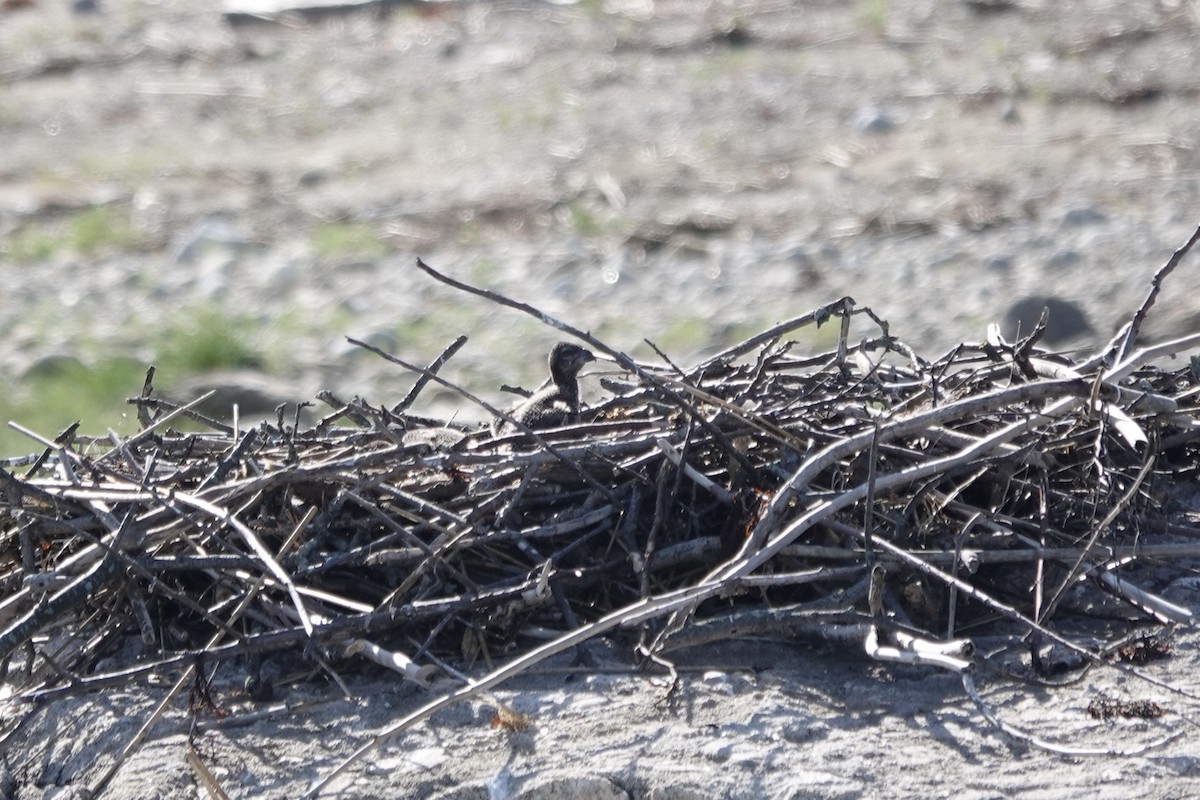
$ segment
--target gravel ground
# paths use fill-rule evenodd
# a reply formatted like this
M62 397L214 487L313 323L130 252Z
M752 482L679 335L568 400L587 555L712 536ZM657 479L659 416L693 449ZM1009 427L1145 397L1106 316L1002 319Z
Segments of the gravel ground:
M0 234L14 235L100 205L137 234L135 252L108 247L82 255L66 245L33 266L5 261L0 323L9 333L0 368L17 377L46 356L124 353L151 360L157 331L192 310L213 307L248 322L282 396L303 399L321 388L382 399L409 379L346 345L343 335L367 338L415 361L433 357L459 332L475 337L447 373L474 389L493 390L507 378L534 376L553 330L435 284L411 267L415 255L453 275L530 302L629 351L648 356L648 338L680 361L847 294L891 321L894 332L931 355L1000 321L1015 334L1013 307L1031 296L1034 311L1053 297L1059 344L1103 339L1136 307L1154 270L1196 225L1197 17L1192 4L889 2L725 2L453 3L233 26L205 2L104 2L100 14L71 15L65 3L42 2L4 15L0 31L0 135L8 145L0 174ZM1158 336L1195 326L1197 270L1172 278L1150 329ZM323 255L313 233L334 222L362 224L385 241L382 253Z

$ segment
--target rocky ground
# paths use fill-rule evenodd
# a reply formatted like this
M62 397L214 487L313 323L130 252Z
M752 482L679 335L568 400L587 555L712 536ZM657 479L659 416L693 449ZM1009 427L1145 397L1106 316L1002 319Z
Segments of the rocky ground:
M96 14L72 14L67 3L41 1L5 14L0 29L0 134L7 146L0 172L0 242L6 242L0 324L8 333L0 368L18 377L47 357L126 354L152 361L162 330L180 319L216 308L262 351L278 398L299 400L322 388L383 399L409 378L344 343L344 334L368 339L415 361L428 360L460 332L474 336L447 374L488 392L514 376L529 380L556 333L527 318L437 285L411 268L416 255L450 274L530 302L628 351L649 356L648 338L680 361L847 294L892 322L892 330L927 353L982 335L988 322L1003 322L1011 335L1051 298L1057 343L1103 340L1138 305L1153 271L1196 225L1197 17L1191 4L914 2L714 2L444 3L236 24L205 2L108 0ZM1151 327L1157 334L1194 327L1195 268L1169 283ZM57 231L96 208L118 233L93 245ZM168 387L187 376L160 375ZM47 232L57 247L36 247Z
M680 362L847 294L890 321L892 332L932 355L997 323L1013 334L1051 301L1051 342L1069 347L1104 340L1144 297L1151 274L1198 224L1199 16L1193 3L978 1L679 2L642 0L396 4L380 9L251 20L197 0L101 0L97 13L74 14L68 1L37 0L0 11L0 329L0 369L19 393L30 370L62 356L90 363L118 354L154 361L163 331L191 318L236 327L264 357L264 375L160 376L161 383L187 396L187 381L262 386L272 399L305 399L324 388L381 402L408 390L410 376L344 342L350 334L422 363L463 332L473 337L444 373L481 393L538 378L543 351L560 335L533 320L439 285L411 267L416 255L454 276L526 301L643 358L651 339ZM1198 792L1196 758L1180 743L1149 757L1068 760L1013 748L988 730L952 679L773 650L766 674L719 669L690 683L682 709L658 710L659 689L632 677L580 692L571 684L515 690L514 700L544 720L534 732L506 738L466 711L393 746L346 794L368 796L394 784L419 797L527 797L543 781L582 774L608 783L576 797L814 797L1074 795L1176 797ZM239 796L288 796L413 701L401 693L340 702L326 716L227 730L203 741ZM52 769L111 750L154 696L97 700L109 712L71 708L88 724L38 757L49 775L17 796L42 797L85 782L87 767ZM179 732L158 734L121 773L120 796L198 795ZM1156 337L1196 330L1200 268L1186 262L1166 286L1148 330ZM1080 732L1082 707L1071 695L1006 691L1000 701L1021 722ZM426 393L430 413L479 418L449 394ZM1194 690L1196 651L1189 639L1171 678ZM1085 735L1122 743L1125 729L1093 722ZM18 791L9 772L0 793Z

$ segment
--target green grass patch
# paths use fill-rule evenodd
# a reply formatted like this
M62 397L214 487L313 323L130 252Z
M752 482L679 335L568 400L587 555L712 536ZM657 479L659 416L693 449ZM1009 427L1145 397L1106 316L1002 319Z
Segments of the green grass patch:
M137 432L136 409L124 402L141 391L147 366L154 364L157 369L156 384L168 386L192 375L226 369L261 369L266 361L260 349L259 323L248 318L230 317L213 308L183 309L172 326L144 333L149 346L138 349L148 355L148 361L128 355L95 354L102 345L83 344L79 349L88 355L81 359L68 356L45 359L0 397L0 424L12 420L50 439L75 421L81 421L80 433L99 436L111 428L124 436ZM38 451L36 442L6 427L0 428L0 458Z
M877 36L885 35L890 11L890 0L867 0L859 7L858 17L860 24L870 33Z
M90 254L105 249L125 251L138 249L141 245L140 238L132 227L127 215L117 214L114 209L103 206L95 206L71 218L67 226L67 243L74 251L84 254Z
M54 222L38 222L22 227L10 237L5 249L9 258L16 263L27 264L44 262L60 251L71 251L86 256L105 250L128 251L139 249L142 245L141 239L126 216L107 206L93 206L66 219Z
M157 354L155 362L161 371L173 375L186 375L223 369L246 368L261 368L265 362L262 354L252 343L257 337L254 330L256 323L246 318L231 318L214 309L205 308L197 310L171 328L160 334L153 349Z
M46 226L38 225L21 228L13 233L9 238L4 250L9 259L20 264L27 264L43 262L47 260L61 248L60 237Z
M132 358L111 359L88 366L73 358L61 358L42 364L17 387L0 397L0 418L5 423L11 420L51 440L75 421L81 422L79 433L101 435L111 428L121 435L130 435L138 429L135 409L124 402L125 398L138 394L144 379L145 365ZM14 456L37 452L43 449L35 441L4 425L0 430L0 456Z
M386 252L386 247L372 227L366 223L346 222L323 223L312 231L310 241L318 257L325 260L341 260L355 258L371 259L382 257Z

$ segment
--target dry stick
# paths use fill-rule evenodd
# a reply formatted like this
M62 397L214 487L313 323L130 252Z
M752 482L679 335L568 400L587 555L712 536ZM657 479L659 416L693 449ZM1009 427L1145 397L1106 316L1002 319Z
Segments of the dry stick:
M1024 742L1050 752L1066 755L1134 756L1144 753L1166 744L1182 736L1185 731L1177 731L1145 744L1126 748L1077 748L1067 747L1053 743L1019 729L1003 721L987 705L978 693L971 670L965 670L961 672L962 683L965 691L982 715L1000 731L1016 740Z
M153 379L156 369L154 365L148 366L145 374L143 386L140 397L146 399L152 395L153 391ZM148 428L153 424L153 420L150 415L148 410L148 406L142 405L138 405L136 411L137 417L143 428Z
M721 503L728 505L734 501L734 495L683 460L685 456L678 451L665 439L659 439L655 441L659 448L675 467Z
M247 654L274 652L315 639L322 642L386 630L401 623L440 619L508 601L516 601L529 592L536 590L536 580L528 580L516 585L465 596L413 602L395 610L366 613L336 619L319 625L311 637L299 626L257 634L242 641L196 651L190 651L161 659L153 663L81 679L73 686L37 690L21 695L26 702L49 702L93 689L125 684L134 679L177 667L187 667L201 656L216 660Z
M4 661L20 646L31 639L34 634L66 612L79 607L119 574L121 561L113 551L119 550L133 528L133 513L129 512L113 532L113 543L92 570L81 576L55 595L35 606L29 612L0 634L0 662Z
M669 471L663 463L658 472L657 484L655 498L655 508L650 527L646 534L645 544L640 554L640 562L647 567L642 571L639 577L639 593L644 598L648 598L650 594L650 583L651 575L649 568L652 564L657 545L658 535L664 524L664 519L667 514L668 498L672 496L669 491Z
M199 397L184 405L175 407L169 412L157 420L150 426L123 441L126 447L131 447L151 437L160 428L181 415L190 416L193 408L201 404L212 397L217 390L210 390ZM96 463L102 463L115 455L115 451L111 450L96 459Z
M1187 242L1173 253L1165 264L1156 272L1151 281L1151 286L1144 301L1138 309L1124 334L1124 338L1113 354L1117 360L1124 359L1132 349L1140 332L1141 327L1150 309L1154 305L1164 280L1178 265L1200 238L1200 226L1198 226Z
M437 280L457 289L483 298L530 315L547 325L570 335L609 355L621 366L657 388L693 418L728 451L730 457L735 458L747 473L753 473L753 466L746 457L731 445L724 433L711 423L692 405L662 381L652 375L627 355L608 346L588 333L564 323L532 306L490 291L478 288L449 277L433 269L419 258L415 261L419 268ZM499 415L507 421L513 421L506 415Z
M202 785L208 790L209 796L216 800L228 800L228 795L222 788L220 784L196 751L190 736L186 751L186 760L196 773Z
M1158 617L1162 622L1170 622L1190 626L1195 624L1195 616L1190 609L1179 606L1138 587L1130 582L1116 576L1110 570L1120 565L1106 564L1089 570L1089 575L1094 575L1101 586L1148 614Z
M868 451L868 464L867 491L864 506L864 554L865 563L869 566L873 564L874 556L872 545L875 511L874 504L876 484L877 464L879 449L879 438L880 420L877 416L872 419L873 436Z
M969 583L935 567L885 539L877 539L876 544L904 563L946 584L955 586L963 593L1009 619L1019 623L1095 663L1109 666L1125 674L1139 679L1178 695L1194 700L1200 700L1200 696L1123 664L1104 660L1102 656L1051 630L988 594L979 590Z
M926 563L951 565L956 561L972 565L1023 563L1038 560L1048 560L1066 563L1072 562L1087 553L1080 547L1035 547L1025 549L1001 550L964 549L958 552L942 550L907 550ZM1096 565L1091 569L1104 569L1121 560L1133 558L1152 559L1170 559L1200 556L1200 543L1178 543L1178 544L1106 546L1110 553L1109 560ZM780 553L794 558L836 561L861 561L865 551L850 548L803 545L789 545ZM837 520L826 520L822 524L832 530L862 538L862 530ZM896 561L886 554L876 553L876 560L886 563Z
M693 376L712 364L736 358L748 352L761 344L772 341L793 330L814 323L819 326L834 316L846 316L857 312L854 300L847 295L838 300L781 323L764 332L760 333L709 358L699 367L692 371Z
M221 459L213 470L200 484L196 490L201 492L213 485L223 481L227 474L244 458L252 446L256 443L258 435L257 429L252 428L246 432L238 443L225 458Z
M223 436L232 436L236 429L232 426L219 421L189 408L188 410L182 410L183 415L192 420L202 424ZM182 409L177 403L159 398L147 398L135 397L126 399L127 403L136 405L167 409L171 414ZM160 424L161 420L155 422L156 426ZM194 405L195 401L187 405L190 406ZM140 433L133 438L141 437ZM238 410L235 405L234 410Z
M1074 584L1079 576L1083 574L1085 560L1091 553L1101 534L1105 532L1117 517L1132 501L1156 462L1156 456L1151 454L1146 459L1131 485L1095 528L1070 571L1058 586L1043 612L1038 616L1039 620L1046 620L1055 610L1065 594L1066 590Z
M1142 348L1120 361L1104 372L1104 381L1114 383L1130 375L1140 366L1150 361L1160 358L1177 355L1181 351L1192 349L1200 346L1200 332Z
M610 501L616 502L610 491L591 476L574 461L568 458L536 432L520 421L515 419L509 414L496 408L480 398L451 382L422 368L404 361L380 349L351 337L346 337L350 343L368 350L391 362L411 371L426 375L431 380L457 393L480 406L490 413L513 425L527 435L531 436L540 445L574 471L588 484L606 495Z
M391 409L391 413L399 415L411 406L430 379L430 375L436 375L443 365L467 343L469 337L461 335L450 345L432 362L422 371L407 395Z
M698 599L715 595L723 588L721 583L703 583L639 601L609 613L595 622L568 632L518 657L485 675L449 693L428 702L375 735L330 772L312 784L303 797L314 798L336 778L368 754L393 737L430 717L442 709L485 692L534 665L558 653L585 642L619 626L638 624L684 606Z
M830 466L843 458L868 448L876 438L880 444L964 417L979 415L996 408L1004 408L1019 402L1064 395L1086 396L1088 388L1082 381L1042 381L1006 388L968 397L887 423L876 431L874 427L831 444L807 459L776 492L766 512L755 526L742 551L747 552L758 547L769 532L777 528L781 517L789 508L795 496L804 491L810 481ZM1003 430L1003 438L993 434L977 440L962 449L964 453L983 446L985 450L1002 445L1034 424L1033 417L1027 423L1018 423ZM1066 409L1061 399L1054 407L1056 413ZM1039 412L1043 418L1050 419L1047 412Z
M702 402L731 413L741 421L754 428L775 437L784 442L798 449L804 450L804 444L788 431L757 414L750 412L733 402L722 399L698 387L682 382L678 382L664 376L662 381L678 388L681 393L685 393Z
M818 522L865 497L868 486L861 484L827 502L815 505L773 536L760 550L733 559L709 574L703 581L720 583L745 576L765 563L798 536ZM893 473L877 479L876 489L885 491L934 474L942 474L956 466L970 463L999 444L1006 441L1044 421L1051 420L1077 402L1077 398L1069 397L1056 402L1044 411L1031 414L1028 419L1014 423L981 440L979 444L947 456ZM911 565L983 603L1004 616L1017 622L1057 643L1094 661L1099 661L1099 657L1088 649L1047 628L1010 607L997 601L968 583L921 561L885 539L877 539L876 544ZM1133 670L1121 670L1175 693L1192 698L1193 694ZM657 649L676 628L681 627L680 611L676 611L674 619L668 624L655 643ZM809 464L820 459L819 453L797 471L797 476L805 474ZM697 606L700 598L686 607L689 614Z
M226 509L195 496L180 492L173 492L166 501L175 500L204 512L232 528L238 533L267 569L286 589L292 601L304 629L311 635L313 626L305 607L304 603L291 578L254 532Z
M387 740L449 705L491 688L535 663L622 624L633 624L690 609L726 588L731 580L744 576L761 565L812 524L857 501L866 493L866 487L861 485L829 502L812 509L775 536L758 553L730 562L696 585L631 604L609 614L592 624L563 635L495 670L479 680L428 703L376 735L327 775L312 786L306 796L313 797L344 771ZM1077 399L1072 397L1057 402L1048 410L1007 427L961 452L877 479L877 489L887 490L971 461L983 453L1067 409ZM1028 619L1015 610L992 600L991 606L1067 647L1095 658L1089 651ZM985 601L992 599L970 585L923 563L923 569L935 571L942 579L956 584L971 597ZM878 540L880 546L906 561L916 560L885 540ZM931 424L932 413L918 415L920 425ZM945 407L961 414L961 402ZM1051 385L1060 390L1070 387L1056 381ZM660 637L655 650L666 640ZM796 475L806 474L803 466ZM805 466L821 459L814 457Z
M141 476L141 482L145 483L149 478L153 459L149 459L145 465L139 464L133 453L127 448L119 435L110 428L107 432L109 442L113 449L117 449L125 464L129 468L130 472Z
M90 796L95 797L100 795L126 760L143 742L153 727L165 712L168 706L192 678L199 663L199 657L192 657L188 667L122 751L90 790ZM248 609L265 583L265 578L261 577L248 590L231 615L227 626L231 627ZM298 538L300 533L306 528L318 511L315 506L311 506L281 547L278 553L283 554ZM202 653L207 653L224 639L224 630L218 630L204 647Z

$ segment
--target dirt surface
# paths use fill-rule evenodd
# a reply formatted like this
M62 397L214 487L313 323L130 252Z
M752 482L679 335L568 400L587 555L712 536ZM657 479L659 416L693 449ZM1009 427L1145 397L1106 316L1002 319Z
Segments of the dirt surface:
M1136 677L1101 668L1064 687L1046 688L981 676L981 700L1005 725L1075 754L1054 754L999 733L968 698L958 677L923 668L870 663L855 646L819 646L768 639L748 639L682 656L682 686L669 701L666 678L631 675L615 650L585 669L565 659L505 685L494 697L530 720L531 727L517 732L494 726L495 700L464 702L387 741L330 784L324 796L437 798L441 800L550 800L829 798L1055 798L1183 798L1200 794L1200 764L1187 716L1191 702ZM118 772L106 796L126 798L207 797L187 759L189 734L198 758L231 797L297 798L370 739L421 705L429 696L391 680L350 675L351 699L323 681L295 684L270 703L253 703L240 691L238 666L222 667L212 692L226 718L200 711L194 724L181 698ZM166 693L158 680L138 691L112 690L84 699L61 700L35 711L7 755L11 766L0 772L0 793L17 798L79 797L96 782ZM1172 658L1136 669L1193 695L1200 690L1196 669L1200 640L1193 632L1177 640ZM1168 713L1159 719L1094 718L1088 708L1105 700L1154 702Z
M1060 344L1103 341L1145 296L1150 275L1200 222L1197 153L1200 19L1192 2L714 2L446 3L232 25L211 2L101 0L99 13L73 14L68 2L41 1L0 14L0 168L1 372L17 379L48 357L151 356L156 330L205 308L250 322L278 399L308 399L321 387L382 402L407 389L411 378L344 342L351 334L423 363L461 332L473 337L445 374L478 391L534 379L554 330L433 282L411 267L417 254L447 273L533 303L629 352L648 357L647 337L682 361L846 294L875 309L898 335L928 354L983 334L993 320L1016 332L1013 306L1025 297L1056 298L1077 326L1054 332ZM758 643L705 656L711 668L688 673L676 706L659 707L664 688L645 678L574 672L506 688L500 696L536 721L519 735L488 728L486 705L461 706L399 738L353 771L340 796L657 798L728 797L1179 797L1200 794L1200 772L1191 735L1145 755L1065 758L1013 743L991 730L952 676L876 665L846 651ZM223 675L222 705L233 714L197 740L201 757L232 797L290 797L423 699L392 682L355 682L351 701L316 683L287 699L327 704L248 722L256 706L237 694L237 676ZM6 747L0 797L79 797L147 717L162 689L72 700L41 709ZM1091 720L1085 708L1100 691L1173 705L1171 693L1106 669L1070 688L1050 691L1002 682L985 695L1005 720L1078 747L1124 748L1191 727L1182 714L1157 722ZM188 716L181 700L117 775L111 797L205 796L185 757ZM94 248L59 246L29 257L14 244L99 207L132 234ZM1196 329L1198 268L1187 264L1170 279L1148 328L1157 337ZM1169 663L1144 670L1197 693L1197 640L1186 635ZM378 236L385 246L322 246L321 233L356 228ZM450 395L427 393L429 413L479 416Z

